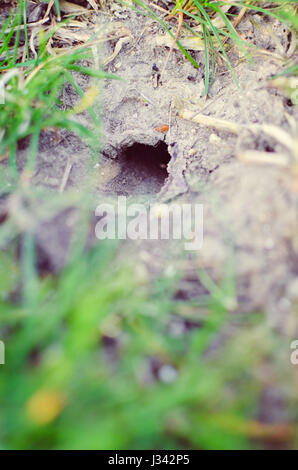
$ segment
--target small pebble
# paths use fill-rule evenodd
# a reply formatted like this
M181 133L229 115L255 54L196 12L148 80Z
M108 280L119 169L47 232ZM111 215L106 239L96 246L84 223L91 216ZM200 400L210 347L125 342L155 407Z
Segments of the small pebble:
M178 337L182 336L185 332L185 327L183 322L181 321L179 321L175 320L177 321L172 321L169 327L169 332L172 336L177 337Z
M287 288L287 292L290 299L295 300L298 298L298 278L294 278L290 283Z
M222 140L219 136L213 133L209 136L209 142L213 144L220 144Z
M268 250L270 250L274 248L275 244L274 240L272 238L268 238L265 240L264 247Z
M171 365L167 364L160 367L160 369L158 371L158 377L161 382L166 383L173 383L177 378L177 370Z

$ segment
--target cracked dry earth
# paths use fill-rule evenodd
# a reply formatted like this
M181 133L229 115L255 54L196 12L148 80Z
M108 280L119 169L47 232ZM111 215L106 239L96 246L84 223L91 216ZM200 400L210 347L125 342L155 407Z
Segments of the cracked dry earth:
M117 40L106 42L100 53L101 59L111 58L105 69L122 77L125 81L107 80L104 84L100 107L103 115L102 157L91 170L97 186L95 198L97 203L121 194L133 200L140 197L145 201L204 204L204 241L202 249L196 252L183 252L181 243L167 240L126 242L123 250L146 268L152 275L179 271L183 273L179 294L180 298L191 298L203 291L196 273L199 267L204 267L216 282L222 281L227 265L236 271L237 301L229 307L238 311L264 311L271 323L283 325L298 299L298 177L294 170L291 146L297 131L297 110L281 92L270 85L269 78L281 70L282 59L292 47L290 36L280 23L255 14L244 18L238 26L239 35L260 49L251 48L253 61L244 60L233 45L228 53L238 82L238 87L224 63L217 60L214 81L210 87L208 98L204 100L204 52L190 51L201 66L197 70L175 49L161 77L161 73L169 50L163 43L161 27L150 19L122 7L110 17L106 15L100 21L109 22L110 27L122 30ZM87 149L80 141L67 133L62 132L57 146L54 142L54 136L50 133L43 135L40 146L39 161L34 183L54 188L59 187L65 167L66 156L71 159L72 166L66 189L74 188L82 194L88 190ZM59 223L56 218L55 229L40 231L39 242L45 252L54 257L53 264L58 266L61 258L57 247L63 233L63 224L69 227L66 216ZM180 116L193 118L198 114L212 118L211 126L185 119ZM64 99L69 106L74 105L77 98L70 87L64 91ZM238 126L235 132L223 128L217 120L229 120ZM77 118L86 125L88 117L84 113ZM263 124L277 126L267 132ZM86 89L88 82L81 78L81 86Z

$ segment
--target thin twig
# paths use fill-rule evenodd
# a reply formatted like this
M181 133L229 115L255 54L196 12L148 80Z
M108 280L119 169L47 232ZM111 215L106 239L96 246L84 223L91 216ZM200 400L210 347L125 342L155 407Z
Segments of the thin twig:
M31 23L27 23L26 27L29 28L30 28L41 25L45 23L49 20L49 17L47 17L35 22ZM25 28L24 24L19 26L15 26L13 29L13 31L20 30L24 30ZM6 34L12 31L12 28L8 28L5 32L5 34Z
M236 28L242 19L247 10L247 7L243 7L237 17L233 23L233 26Z
M50 0L48 4L48 6L43 19L45 19L47 16L48 18L48 16L53 5L55 0Z
M172 114L172 110L173 104L171 99L170 105L169 112L168 127L169 126L168 135L169 143L171 140L171 128Z
M293 137L289 134L280 128L274 125L270 124L237 124L236 122L215 118L201 114L195 114L191 111L187 110L182 110L179 112L179 116L184 119L189 120L195 123L203 125L214 128L218 130L228 132L233 134L238 135L244 130L249 130L253 132L262 132L266 134L276 140L286 148L292 153L294 154L295 145L295 141Z
M63 193L64 190L68 181L71 170L73 165L68 158L67 162L63 176L60 186L59 191L61 193Z
M243 7L239 13L237 17L234 21L233 23L233 27L235 31L235 33L239 36L235 28L236 28L242 19L247 10L247 7ZM229 38L230 37L227 37L223 39L222 43L225 44Z
M160 11L165 14L169 14L169 11L161 7L153 2L149 2L150 5Z
M287 155L282 153L276 152L265 152L253 150L248 150L246 151L242 151L237 154L238 159L246 163L268 164L277 166L282 167L289 167L289 159Z
M163 68L161 74L161 78L163 75L165 70L168 63L170 57L176 44L180 34L183 22L183 13L184 12L180 11L178 13L178 25L176 34L172 44L170 50L168 54Z

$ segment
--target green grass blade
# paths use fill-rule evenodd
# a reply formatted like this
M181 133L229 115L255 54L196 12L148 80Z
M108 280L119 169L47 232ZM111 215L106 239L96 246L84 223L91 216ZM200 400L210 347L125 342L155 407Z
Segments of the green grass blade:
M23 21L24 27L25 41L27 58L28 60L30 56L29 47L28 31L27 24L27 0L24 0L23 7Z
M238 47L246 58L246 59L250 58L244 46L244 43L247 47L247 43L240 39L239 38L233 26L225 14L214 4L210 3L210 7L220 15L226 24L229 31L228 37L229 37L236 43Z
M216 38L219 45L221 51L226 60L229 69L234 80L238 87L238 82L231 64L226 53L224 46L218 33L217 27L216 29L206 11L199 2L198 0L194 0L194 2L197 7L201 13L204 17L211 30Z
M77 83L73 76L68 72L66 72L66 76L68 80L72 85L75 90L80 97L81 98L83 98L84 97L84 93L80 86ZM97 129L101 129L99 128L101 127L100 122L97 117L96 114L92 108L93 107L89 107L88 110L88 112L93 122L93 123Z
M174 35L168 27L166 23L152 10L141 1L139 0L133 0L133 2L137 4L149 13L152 18L153 18L163 26L163 27L174 40L175 36ZM199 65L186 49L183 47L179 41L177 41L177 45L179 48L187 58L194 66L194 67L199 68ZM131 6L127 4L124 2L120 2L129 7ZM143 13L141 10L138 12Z
M57 11L57 17L58 21L61 21L61 12L59 2L59 0L55 0L55 4Z
M204 46L205 60L205 96L207 96L209 87L209 55L208 38L207 31L205 25L202 25L203 33Z
M29 232L25 232L22 238L22 267L23 301L24 305L32 305L35 303L37 295L38 280L36 272L35 261L35 246L34 237L33 233Z

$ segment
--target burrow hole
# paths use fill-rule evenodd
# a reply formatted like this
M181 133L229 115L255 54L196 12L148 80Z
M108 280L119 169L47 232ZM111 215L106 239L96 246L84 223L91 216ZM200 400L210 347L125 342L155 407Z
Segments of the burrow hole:
M125 149L119 154L118 161L120 166L120 170L117 176L111 182L110 189L114 194L121 195L138 195L155 194L159 192L163 186L168 175L167 166L171 157L167 150L167 146L164 142L160 142L155 146L136 143Z

